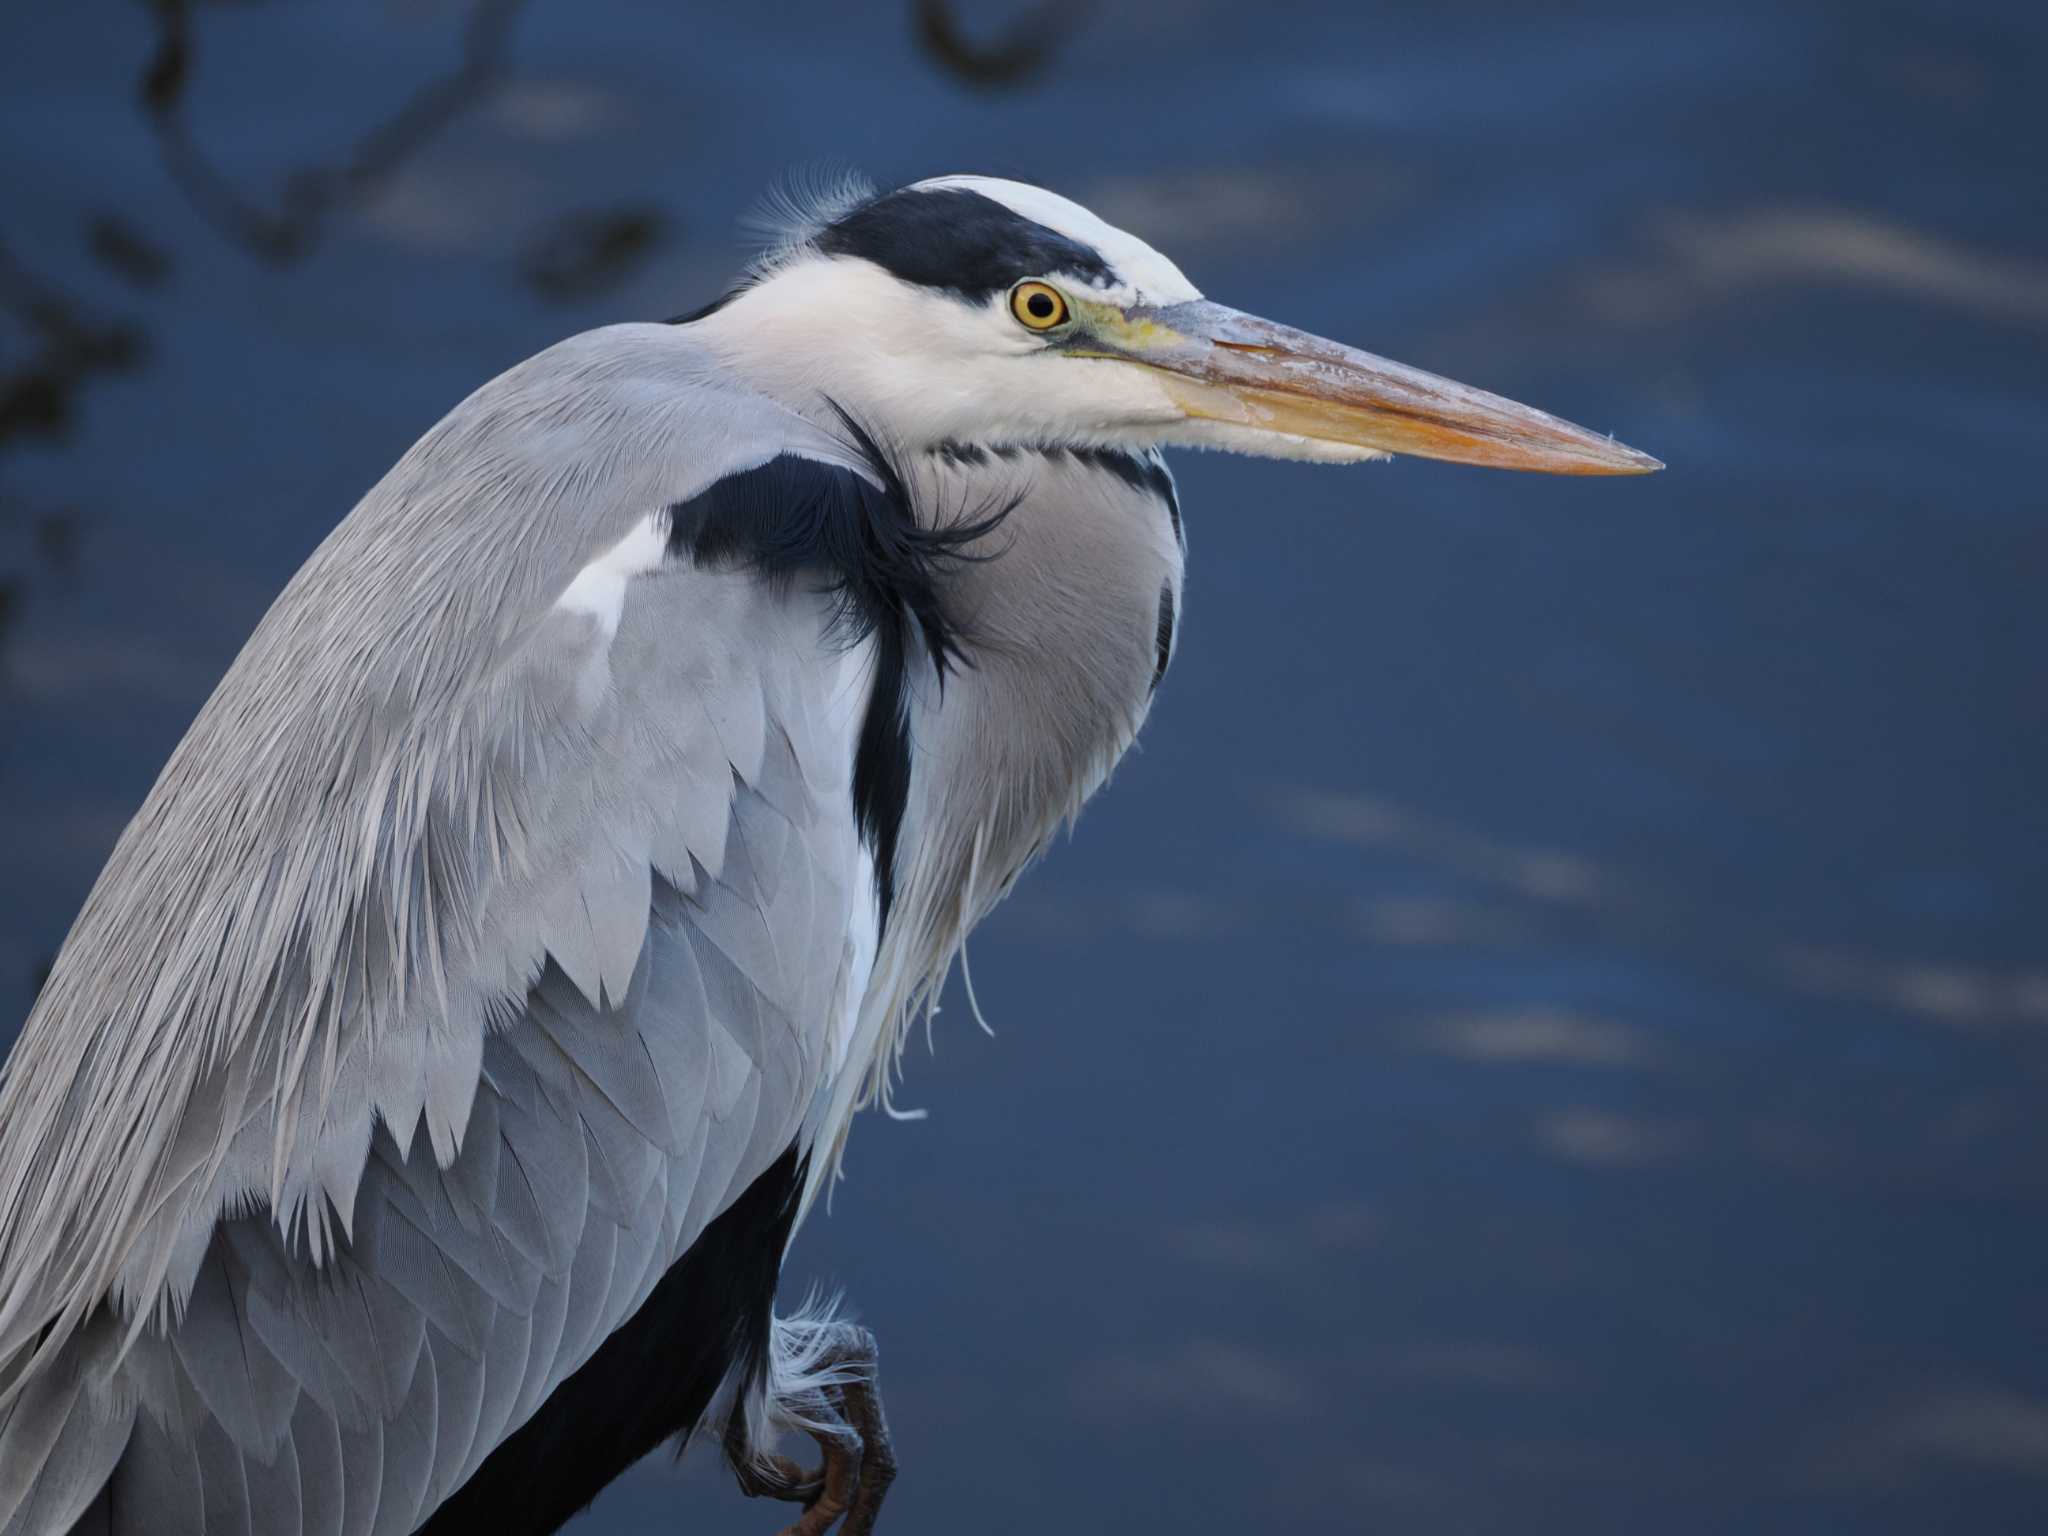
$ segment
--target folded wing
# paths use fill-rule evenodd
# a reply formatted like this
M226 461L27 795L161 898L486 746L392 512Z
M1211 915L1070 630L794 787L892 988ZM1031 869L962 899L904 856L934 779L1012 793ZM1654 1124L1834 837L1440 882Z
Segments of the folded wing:
M852 816L850 785L860 659L830 652L826 598L670 559L658 537L660 513L723 476L791 451L848 475L859 465L835 440L728 382L674 330L632 326L563 344L484 387L416 446L295 576L180 746L90 896L0 1082L0 1532L106 1529L400 1532L415 1527L628 1316L711 1221L790 1157L830 1067L835 1024L858 999L874 885Z

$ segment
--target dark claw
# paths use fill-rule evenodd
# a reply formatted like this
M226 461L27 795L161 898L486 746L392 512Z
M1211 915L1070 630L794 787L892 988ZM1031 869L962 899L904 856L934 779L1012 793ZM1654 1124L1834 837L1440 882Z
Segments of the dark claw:
M723 1449L744 1495L751 1498L763 1497L807 1504L815 1500L824 1488L825 1469L807 1470L792 1458L776 1454L755 1456L748 1445L743 1417L736 1412L728 1423L723 1440Z
M777 1455L754 1457L746 1441L743 1419L736 1415L726 1431L724 1447L744 1494L804 1503L804 1512L780 1536L825 1536L838 1523L840 1536L871 1536L883 1501L898 1469L876 1382L877 1342L867 1329L852 1329L840 1349L822 1363L828 1366L856 1367L856 1379L827 1391L824 1404L832 1421L814 1435L823 1451L823 1466L810 1472L790 1458Z
M842 1536L868 1536L873 1531L882 1503L897 1474L897 1463L878 1392L874 1388L871 1369L869 1379L848 1385L842 1392L842 1410L867 1447L860 1480L850 1509L841 1528ZM872 1342L870 1338L870 1359L872 1363Z

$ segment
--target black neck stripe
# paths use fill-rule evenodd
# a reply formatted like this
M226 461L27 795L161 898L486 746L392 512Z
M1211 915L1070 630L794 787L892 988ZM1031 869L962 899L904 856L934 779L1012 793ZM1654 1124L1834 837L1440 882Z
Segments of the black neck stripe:
M980 558L965 548L997 527L1009 508L932 527L919 520L903 477L872 436L842 412L842 424L880 486L851 470L789 453L725 478L672 508L669 547L701 565L744 568L771 582L787 583L808 574L837 598L837 636L849 646L873 638L877 650L872 689L857 741L852 792L857 823L875 861L881 917L886 925L895 889L895 856L910 786L909 677L919 646L941 679L963 656L963 639L945 601L945 568L955 560Z
M950 440L939 443L932 451L951 464L981 467L992 457L1008 463L1026 454L1051 463L1064 459L1110 474L1133 489L1147 492L1164 507L1178 543L1186 550L1182 518L1172 475L1157 449L1139 451L1110 446L1026 445L986 445Z

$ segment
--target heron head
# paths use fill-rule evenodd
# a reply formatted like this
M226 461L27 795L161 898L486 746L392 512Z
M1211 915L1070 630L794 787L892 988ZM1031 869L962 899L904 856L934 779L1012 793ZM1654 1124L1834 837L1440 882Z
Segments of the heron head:
M1016 181L949 175L880 195L851 196L809 218L750 273L746 284L696 321L706 342L780 399L829 396L910 447L955 443L1141 446L1187 444L1267 456L1348 462L1402 453L1456 462L1574 474L1629 474L1662 468L1655 459L1534 409L1205 299L1167 257L1064 197Z

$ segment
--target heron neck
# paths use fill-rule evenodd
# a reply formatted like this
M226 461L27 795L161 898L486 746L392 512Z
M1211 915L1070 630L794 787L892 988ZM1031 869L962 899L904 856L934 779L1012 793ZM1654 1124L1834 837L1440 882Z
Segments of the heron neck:
M949 571L946 597L966 648L967 666L914 698L911 726L919 750L907 823L907 860L931 862L938 890L975 868L977 886L996 883L988 904L1101 784L1145 721L1162 667L1161 612L1178 613L1183 560L1177 505L1164 467L1091 451L1035 450L950 444L921 456L916 495L923 516L937 519L1008 504L1008 516Z

